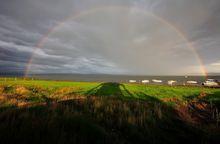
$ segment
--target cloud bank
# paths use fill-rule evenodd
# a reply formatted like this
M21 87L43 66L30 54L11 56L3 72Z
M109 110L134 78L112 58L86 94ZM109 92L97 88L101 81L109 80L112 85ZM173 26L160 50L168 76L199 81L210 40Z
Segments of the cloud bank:
M15 72L24 72L28 62L34 52L33 62L30 69L30 73L95 73L118 74L180 74L201 73L198 62L191 50L189 49L185 40L170 27L154 18L135 10L140 9L150 12L168 21L180 30L194 46L196 50L203 60L204 64L209 72L220 72L219 62L220 29L220 1L216 0L186 0L182 1L170 0L128 0L130 1L118 0L107 1L99 0L67 0L61 1L55 0L41 0L37 1L31 0L22 0L18 1L1 1L0 10L0 73ZM128 7L125 9L108 9L108 8L82 16L76 19L71 19L54 31L46 40L41 49L35 50L38 43L51 27L53 27L65 18L78 13L99 7L113 7L111 6Z

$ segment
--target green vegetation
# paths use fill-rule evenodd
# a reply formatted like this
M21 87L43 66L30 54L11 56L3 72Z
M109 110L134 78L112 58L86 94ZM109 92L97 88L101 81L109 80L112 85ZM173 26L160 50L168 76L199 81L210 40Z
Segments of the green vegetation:
M27 80L8 78L0 78L0 132L1 142L6 143L14 143L18 142L25 143L220 143L220 128L219 128L220 114L219 110L220 106L220 89L188 86L181 86L149 85L113 83L79 82L32 80Z

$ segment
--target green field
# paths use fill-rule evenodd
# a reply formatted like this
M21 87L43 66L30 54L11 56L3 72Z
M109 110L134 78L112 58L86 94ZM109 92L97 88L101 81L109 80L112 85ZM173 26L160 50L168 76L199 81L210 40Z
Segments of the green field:
M220 113L218 110L220 107L220 89L191 86L142 85L138 84L114 83L80 82L55 81L37 80L26 80L10 78L0 78L0 133L1 141L5 143L13 143L19 141L23 143L182 143L216 143L220 142L220 127L219 129Z

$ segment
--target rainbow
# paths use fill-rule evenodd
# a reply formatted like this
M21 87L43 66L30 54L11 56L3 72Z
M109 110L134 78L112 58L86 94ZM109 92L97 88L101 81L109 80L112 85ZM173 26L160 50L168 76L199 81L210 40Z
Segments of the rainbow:
M41 49L43 45L47 40L50 35L58 28L65 24L67 21L79 18L87 15L93 13L104 10L108 9L112 9L116 8L128 10L132 8L140 12L141 12L147 16L150 16L154 18L165 25L166 25L173 29L187 44L187 45L195 56L199 64L201 73L206 77L207 76L207 72L204 64L202 59L196 50L196 49L193 44L189 41L183 32L174 25L172 24L168 21L163 18L156 15L152 13L142 9L125 6L106 6L104 7L98 7L84 11L76 13L73 15L66 18L53 27L48 30L47 32L40 40L37 44L26 66L24 76L27 77L33 60L36 50Z

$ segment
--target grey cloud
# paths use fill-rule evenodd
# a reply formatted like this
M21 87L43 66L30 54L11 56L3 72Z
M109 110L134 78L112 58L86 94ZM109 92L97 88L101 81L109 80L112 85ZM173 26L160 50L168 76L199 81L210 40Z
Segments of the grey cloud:
M0 27L0 32L1 32L0 36L1 40L5 40L7 42L12 42L17 43L23 45L33 45L40 39L42 35L39 33L29 31L21 27L19 22L12 20L12 18L1 15L0 16L0 22L1 20Z
M177 42L184 42L176 33L173 29L168 26L164 26L160 21L156 20L152 17L147 18L139 12L136 13L141 17L137 18L135 12L133 17L132 15L125 19L124 17L129 10L128 8L122 9L114 8L116 9L102 10L90 14L78 19L74 19L67 22L58 28L50 35L48 40L42 45L44 51L61 54L73 58L69 61L74 65L78 63L82 66L77 69L83 72L86 66L88 70L93 71L92 67L97 67L99 62L92 63L91 55L93 57L101 56L117 66L111 68L116 72L117 69L121 68L132 73L144 74L147 71L152 71L159 70L165 73L172 71L171 67L175 66L176 64L175 60L179 60L179 64L183 66L187 64L193 64L194 56L188 53L185 55L181 54L177 57L170 57L171 46L175 46ZM125 23L130 23L134 20L138 22L140 21L139 28L132 24L128 27L123 28L123 23L119 23L123 19ZM53 39L59 39L56 43L61 41L68 46L59 47L55 46ZM142 36L150 38L134 43L133 40ZM79 62L77 59L82 56L87 57L90 61L83 61ZM104 19L107 15L113 18L108 20ZM33 63L38 63L38 58L33 59ZM179 49L180 54L185 49L186 45L185 43L183 50ZM99 69L104 71L101 65ZM60 62L67 62L60 59ZM158 29L158 31L153 31L153 29ZM151 65L153 60L155 65ZM148 21L148 25L144 24ZM163 62L160 62L162 58ZM106 65L106 62L102 63Z
M102 73L151 74L180 73L184 73L192 69L198 70L199 65L192 52L187 47L186 42L179 37L171 28L155 20L139 14L133 15L132 12L125 12L116 9L115 12L104 10L99 13L92 14L74 20L70 20L55 30L46 40L41 49L35 51L31 72L53 72ZM25 69L27 63L40 40L47 32L50 29L68 17L80 12L99 7L118 6L129 7L141 9L151 12L163 18L182 31L187 38L194 46L204 62L209 71L219 72L220 70L217 65L212 65L219 62L220 28L220 0L134 0L61 0L18 0L8 0L6 1L2 0L0 7L0 71L21 71Z

